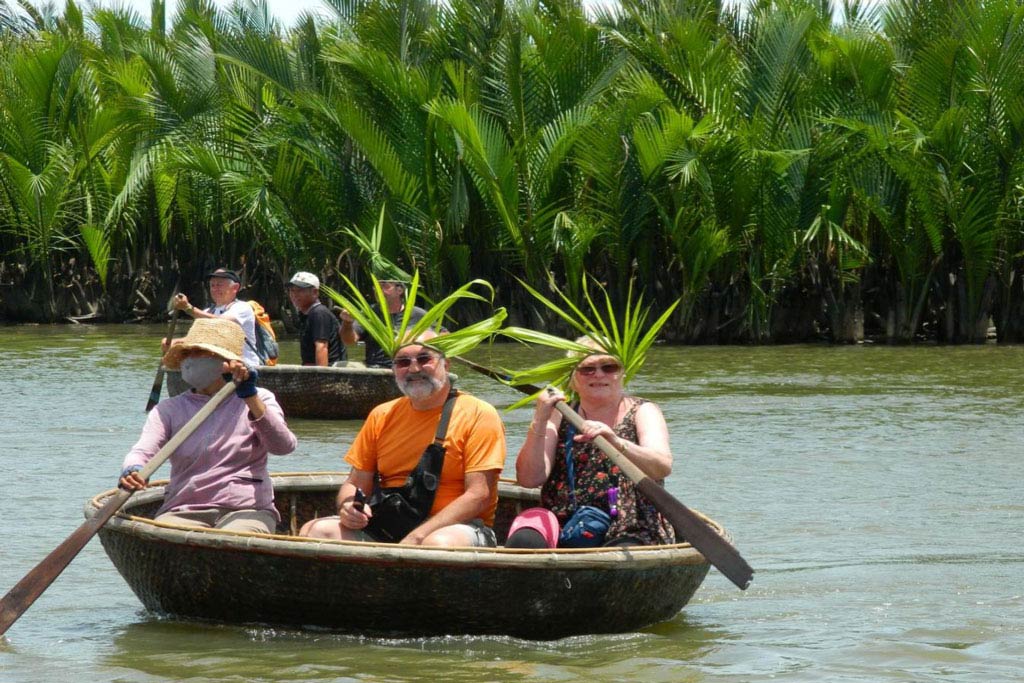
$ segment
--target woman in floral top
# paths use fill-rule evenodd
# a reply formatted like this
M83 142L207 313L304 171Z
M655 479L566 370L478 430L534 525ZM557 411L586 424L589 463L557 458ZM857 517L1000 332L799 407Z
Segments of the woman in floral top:
M560 527L569 519L577 506L590 505L611 513L608 495L609 489L617 489L617 508L604 541L604 545L650 545L675 543L672 527L593 442L600 435L652 479L661 481L670 474L673 462L666 423L660 409L655 403L626 395L623 384L623 365L619 359L582 337L577 343L589 343L596 350L579 361L572 374L570 387L579 396L579 405L574 407L584 420L583 428L577 433L554 407L565 396L557 390L543 393L538 399L529 432L516 460L517 482L524 487L541 487L541 507L523 512L513 523L506 547L554 547ZM570 482L565 451L569 444L575 480Z

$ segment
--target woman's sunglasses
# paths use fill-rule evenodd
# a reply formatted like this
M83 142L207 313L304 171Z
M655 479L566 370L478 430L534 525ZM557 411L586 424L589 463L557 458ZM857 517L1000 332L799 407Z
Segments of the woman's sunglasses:
M415 356L410 356L396 357L393 361L394 368L404 369L408 369L414 361L421 367L429 366L437 361L438 357L428 353L421 353Z
M604 375L611 375L618 374L622 369L622 364L610 362L609 363L590 365L580 365L576 367L576 372L583 376L594 376L599 368Z

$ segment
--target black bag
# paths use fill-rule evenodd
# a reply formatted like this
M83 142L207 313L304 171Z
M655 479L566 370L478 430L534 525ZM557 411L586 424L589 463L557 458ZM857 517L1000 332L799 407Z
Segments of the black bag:
M368 502L372 511L372 515L367 526L363 530L377 541L397 543L428 518L433 505L443 466L445 451L443 444L457 393L453 390L445 403L434 440L424 451L416 467L409 475L403 487L382 488L379 472L375 474L374 490Z

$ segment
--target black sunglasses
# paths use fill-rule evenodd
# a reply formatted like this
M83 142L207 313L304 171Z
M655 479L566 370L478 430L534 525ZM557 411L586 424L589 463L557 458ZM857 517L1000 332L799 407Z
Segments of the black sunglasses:
M622 369L622 364L610 362L609 363L590 365L580 365L576 367L576 372L584 376L594 376L599 368L603 374L609 375L618 374Z
M430 366L437 361L438 357L428 353L421 353L415 356L410 356L396 357L393 361L394 368L405 369L410 368L414 360L420 367Z

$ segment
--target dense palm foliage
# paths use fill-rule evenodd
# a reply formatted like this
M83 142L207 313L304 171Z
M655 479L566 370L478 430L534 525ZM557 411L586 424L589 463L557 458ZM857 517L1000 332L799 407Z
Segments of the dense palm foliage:
M1018 275L1024 243L1024 8L1015 0L893 0L871 11L854 0L762 0L737 8L712 0L631 0L588 14L577 0L524 1L326 0L324 18L304 17L290 30L275 23L259 1L218 9L206 0L188 0L167 20L162 0L154 0L151 25L126 10L83 12L71 1L61 16L42 15L26 2L0 1L0 316L54 320L98 304L111 320L153 316L178 285L199 296L203 273L219 264L244 267L252 295L279 303L282 281L292 269L317 270L330 282L365 277L363 265L381 258L421 272L427 291L443 294L478 276L493 283L513 322L537 325L553 320L516 282L556 283L575 301L585 272L605 283L613 297L625 298L631 279L662 311L679 298L666 332L675 340L697 342L887 339L906 342L923 335L950 342L981 342L993 320L1002 340L1024 338L1024 280Z

